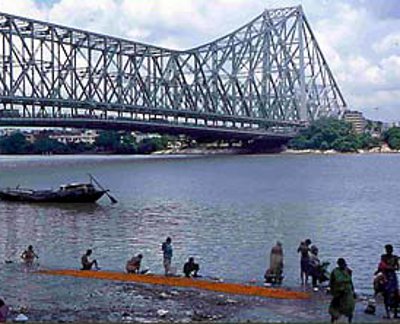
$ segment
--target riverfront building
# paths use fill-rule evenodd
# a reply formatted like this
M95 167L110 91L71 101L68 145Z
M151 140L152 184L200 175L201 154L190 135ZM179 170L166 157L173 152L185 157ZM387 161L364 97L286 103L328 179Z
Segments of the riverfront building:
M60 142L65 144L76 143L84 143L89 144L91 145L95 143L95 141L98 136L98 132L95 130L83 130L85 131L77 130L72 130L68 131L62 131L64 132L59 131L58 133L50 135L49 138L54 139Z
M349 123L352 124L353 129L357 134L361 134L364 133L367 122L365 118L361 112L357 111L351 111L349 110L345 112L344 116L344 120Z

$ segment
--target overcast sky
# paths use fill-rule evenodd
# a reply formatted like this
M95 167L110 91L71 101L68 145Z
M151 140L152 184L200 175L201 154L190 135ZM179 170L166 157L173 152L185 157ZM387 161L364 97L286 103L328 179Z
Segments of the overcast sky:
M363 111L368 118L389 121L400 121L400 0L237 0L0 0L0 11L39 19L153 44L179 49L187 49L216 38L244 24L267 8L302 5L317 39L350 108Z

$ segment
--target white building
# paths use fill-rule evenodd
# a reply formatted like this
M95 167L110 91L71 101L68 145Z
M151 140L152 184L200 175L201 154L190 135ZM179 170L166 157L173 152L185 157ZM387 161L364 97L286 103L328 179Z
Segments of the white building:
M54 139L62 143L66 144L75 143L79 143L94 144L96 139L99 135L97 131L95 130L87 130L81 131L78 130L74 131L70 131L63 133L54 134L49 136L49 138Z

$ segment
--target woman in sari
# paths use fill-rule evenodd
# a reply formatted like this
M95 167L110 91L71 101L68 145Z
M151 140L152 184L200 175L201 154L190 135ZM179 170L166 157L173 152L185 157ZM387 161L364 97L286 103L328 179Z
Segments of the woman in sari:
M392 310L394 314L394 318L398 318L397 310L399 305L399 288L396 271L400 270L399 269L399 263L398 256L393 254L393 246L389 244L385 246L386 254L383 254L376 273L382 273L384 278L382 289L386 314L386 318L390 318L390 311Z
M278 240L276 244L271 250L270 257L270 267L266 272L264 276L266 283L274 283L279 284L282 282L283 278L283 266L284 268L283 259L283 252L282 243Z
M335 323L339 318L342 314L348 318L348 322L351 323L352 321L355 305L355 296L354 289L352 281L352 271L347 266L346 261L342 258L338 258L337 263L338 267L333 270L330 277L330 285L331 293L333 297L329 308L329 312L331 316L331 323Z

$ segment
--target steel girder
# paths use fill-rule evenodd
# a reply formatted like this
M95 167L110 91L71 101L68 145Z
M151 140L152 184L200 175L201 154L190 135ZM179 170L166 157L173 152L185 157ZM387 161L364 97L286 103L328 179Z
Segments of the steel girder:
M10 15L0 13L0 102L6 110L19 113L23 117L42 117L91 116L98 118L152 119L162 122L186 122L193 118L198 125L199 119L206 128L210 121L213 126L225 127L229 122L231 127L261 128L275 126L301 125L323 116L339 116L344 112L346 104L300 6L266 11L249 23L230 34L208 44L185 51L177 51Z

